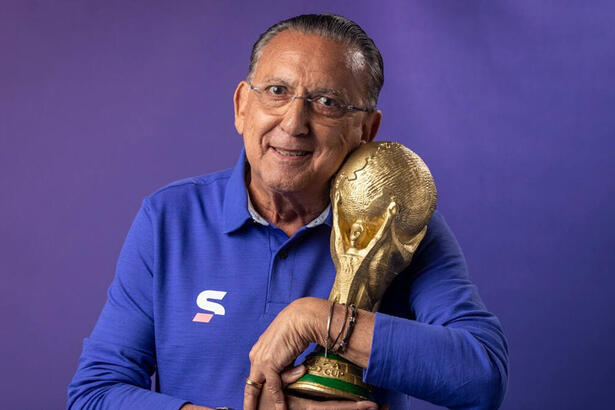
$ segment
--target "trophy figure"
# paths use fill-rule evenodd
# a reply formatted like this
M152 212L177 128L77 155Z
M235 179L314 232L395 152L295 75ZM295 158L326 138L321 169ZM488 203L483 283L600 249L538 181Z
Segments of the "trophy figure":
M420 157L401 144L388 142L377 142L363 145L348 157L332 181L330 196L333 208L333 226L330 245L332 259L336 269L336 276L329 298L333 302L373 312L377 310L385 291L395 276L409 265L415 251L426 233L427 225L435 208L437 193L431 174ZM307 373L296 382L287 387L288 392L315 399L337 400L344 399L360 401L371 399L370 386L362 382L363 372L361 368L339 356L324 352L309 355L305 362Z

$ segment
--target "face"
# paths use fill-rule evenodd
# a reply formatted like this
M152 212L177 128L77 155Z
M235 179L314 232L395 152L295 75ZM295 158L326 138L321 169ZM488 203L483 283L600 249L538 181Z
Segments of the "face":
M369 112L349 111L342 118L326 121L314 117L304 99L297 98L291 102L285 112L272 114L263 107L256 92L245 82L240 82L235 94L235 123L237 130L243 137L247 158L251 169L250 189L267 193L321 195L328 192L329 182L349 152L364 142L372 141L377 131L381 116L379 111ZM304 96L323 89L334 90L339 94L345 104L364 107L367 103L365 96L367 74L357 54L342 44L319 36L286 30L274 37L264 48L250 82L257 87L283 85L293 89L296 95Z

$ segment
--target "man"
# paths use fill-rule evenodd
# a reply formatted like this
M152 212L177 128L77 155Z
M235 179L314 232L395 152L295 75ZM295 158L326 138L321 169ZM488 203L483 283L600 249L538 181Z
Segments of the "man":
M254 409L261 403L261 408L374 408L374 403L313 402L284 395L283 387L303 374L304 366L292 367L296 358L312 343L323 343L330 304L326 300L335 275L329 252L330 221L329 182L349 152L376 136L382 115L375 107L383 79L382 60L376 47L357 24L336 15L306 15L280 22L264 33L254 46L247 80L240 83L234 95L236 129L243 137L245 150L234 169L177 182L146 198L131 228L119 258L115 279L109 290L109 299L90 338L85 340L79 368L69 388L68 408L197 408L201 405ZM507 347L497 318L486 311L468 277L462 254L440 213L435 213L411 266L395 279L378 313L360 311L344 357L365 368L364 379L375 386L377 400L395 409L408 407L408 394L455 408L497 408L505 390L507 371ZM336 305L331 328L340 329L343 324L343 306ZM156 370L156 393L149 391L149 377Z

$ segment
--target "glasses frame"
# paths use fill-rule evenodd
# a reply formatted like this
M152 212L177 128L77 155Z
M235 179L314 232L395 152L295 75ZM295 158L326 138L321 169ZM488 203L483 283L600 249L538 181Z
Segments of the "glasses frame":
M375 107L369 108L365 108L352 105L336 104L341 108L346 111L339 118L343 117L348 111L373 112ZM290 106L295 99L302 99L307 102L311 103L317 99L309 94L305 96L295 95L289 96L289 101L284 105ZM254 86L250 81L246 81L250 87L250 89L256 92L260 95L262 95L267 91L263 88ZM339 117L326 117L334 119Z

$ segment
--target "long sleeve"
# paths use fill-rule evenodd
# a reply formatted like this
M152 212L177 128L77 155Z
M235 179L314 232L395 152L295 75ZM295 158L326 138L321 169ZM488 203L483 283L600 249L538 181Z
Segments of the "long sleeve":
M416 254L409 270L399 275L384 298L381 313L377 313L368 368L365 372L365 380L369 383L386 389L395 390L437 404L458 409L478 409L497 408L502 401L507 384L508 360L507 344L498 319L486 310L474 285L469 281L465 261L460 248L441 215L436 212L428 227L428 233Z
M147 201L143 205L136 217L127 236L118 260L115 277L109 289L107 302L90 337L84 340L82 353L77 371L68 389L67 409L120 409L124 408L137 409L179 409L186 401L150 391L151 384L150 378L155 370L156 360L152 298L152 278L155 254L152 223L148 214Z

